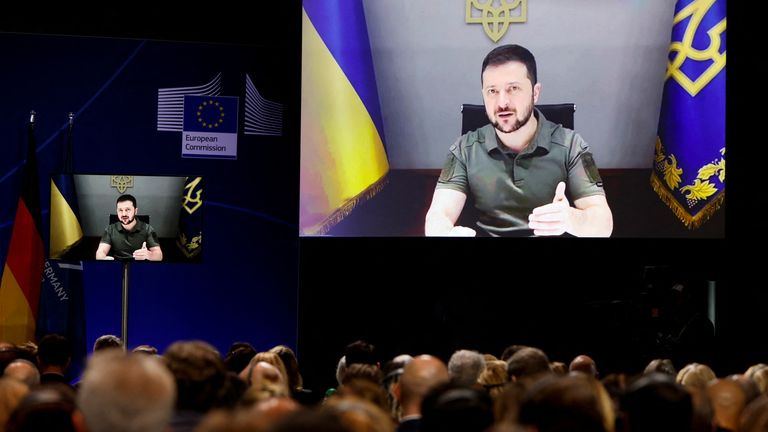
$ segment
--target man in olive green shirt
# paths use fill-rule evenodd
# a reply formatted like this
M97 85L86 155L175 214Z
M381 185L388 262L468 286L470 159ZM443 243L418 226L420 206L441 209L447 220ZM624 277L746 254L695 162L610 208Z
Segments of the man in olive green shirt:
M541 84L537 83L535 58L526 48L516 45L506 45L493 49L484 59L481 75L484 104L491 124L466 134L451 146L447 161L441 173L425 223L425 233L429 236L476 236L476 231L470 227L454 226L470 193L481 216L476 226L484 234L493 236L524 235L550 236L568 233L575 236L609 236L612 231L612 215L607 203L601 180L588 146L580 136L571 130L548 121L534 106L540 96ZM566 196L566 187L573 201L573 207Z
M157 235L152 226L137 219L138 208L136 204L136 200L132 195L127 194L119 196L116 203L117 209L117 214L119 221L108 226L105 230L96 253L96 260L102 260L126 259L162 261L163 255Z

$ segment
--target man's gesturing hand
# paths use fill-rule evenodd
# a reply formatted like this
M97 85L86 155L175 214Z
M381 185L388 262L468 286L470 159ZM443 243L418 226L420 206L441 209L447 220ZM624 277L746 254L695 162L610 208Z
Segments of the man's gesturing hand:
M137 250L133 252L133 256L135 260L148 260L149 258L149 251L146 246L146 242L143 242L142 247L142 248Z
M546 236L560 235L566 232L570 229L570 220L572 209L565 195L566 186L564 182L559 182L556 188L555 195L552 203L535 208L529 216L529 228L533 229L535 235Z

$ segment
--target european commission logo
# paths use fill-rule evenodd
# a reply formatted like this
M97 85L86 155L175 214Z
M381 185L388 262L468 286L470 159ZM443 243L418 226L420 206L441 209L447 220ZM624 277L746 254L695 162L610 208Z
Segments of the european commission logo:
M182 157L195 157L236 159L237 151L238 97L225 96L205 96L185 95L184 100L184 109L182 137Z
M283 118L283 104L264 98L259 92L248 74L244 75L244 115L240 119L239 112L239 98L232 96L221 96L223 74L219 73L210 81L202 85L187 87L158 88L157 119L157 131L182 132L182 157L237 159L237 138L239 121L243 122L241 130L244 135L282 136Z

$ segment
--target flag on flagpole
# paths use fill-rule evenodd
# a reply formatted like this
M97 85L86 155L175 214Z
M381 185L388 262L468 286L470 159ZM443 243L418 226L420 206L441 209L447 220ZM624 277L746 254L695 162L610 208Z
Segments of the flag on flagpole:
M300 234L311 235L323 234L347 215L360 202L374 195L383 188L389 168L384 146L384 135L371 53L362 0L304 0L302 30L301 149L300 176Z
M190 259L199 256L202 250L202 222L203 188L202 177L186 177L183 195L181 198L181 207L179 219L177 245L185 256Z
M23 343L34 339L40 292L41 278L44 260L44 252L41 234L41 213L34 130L35 122L33 111L28 125L27 156L22 172L22 188L18 203L8 251L0 283L0 341L7 341L13 343Z
M725 195L725 152L726 4L726 0L679 0L676 5L654 156L651 186L687 228L694 229L700 227L723 203Z
M74 115L70 112L64 151L62 173L51 177L50 224L50 259L45 260L44 264L37 319L37 328L36 335L38 340L48 334L59 334L68 338L72 348L72 358L68 373L70 378L76 378L83 368L87 353L83 283L83 268L82 261L65 261L67 252L79 244L83 237L80 221L73 175L73 159L72 136Z
M51 177L50 228L50 257L56 259L64 257L67 252L81 241L83 237L83 233L79 219L79 211L74 181L72 174L72 140L73 116L70 112L65 146L64 167L61 174Z

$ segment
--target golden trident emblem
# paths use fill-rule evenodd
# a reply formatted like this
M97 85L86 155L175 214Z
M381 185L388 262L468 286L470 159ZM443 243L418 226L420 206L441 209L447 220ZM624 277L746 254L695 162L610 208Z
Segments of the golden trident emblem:
M510 23L521 23L527 21L527 0L466 0L465 18L465 22L469 24L482 24L485 32L488 37L495 42L498 42L507 31ZM480 10L480 16L472 16L473 10ZM512 12L519 8L519 14L513 15ZM494 6L495 2L499 6Z
M190 214L194 213L203 203L201 197L202 191L202 187L198 187L202 179L201 177L196 177L195 179L185 186L186 192L183 198L182 208Z
M134 185L134 176L124 176L118 175L116 176L111 176L111 186L117 189L121 194L125 192L128 188L132 188Z
M671 77L681 85L691 96L695 96L700 91L726 66L726 52L719 53L722 41L722 35L726 29L726 17L712 27L705 30L709 38L709 45L703 49L693 48L693 40L705 15L714 4L715 0L696 0L678 12L673 19L673 25L677 24L689 17L690 19L687 24L681 41L673 41L669 47L670 54L675 53L673 58L668 64L665 79ZM680 69L685 61L689 59L694 62L712 62L703 73L693 80Z

